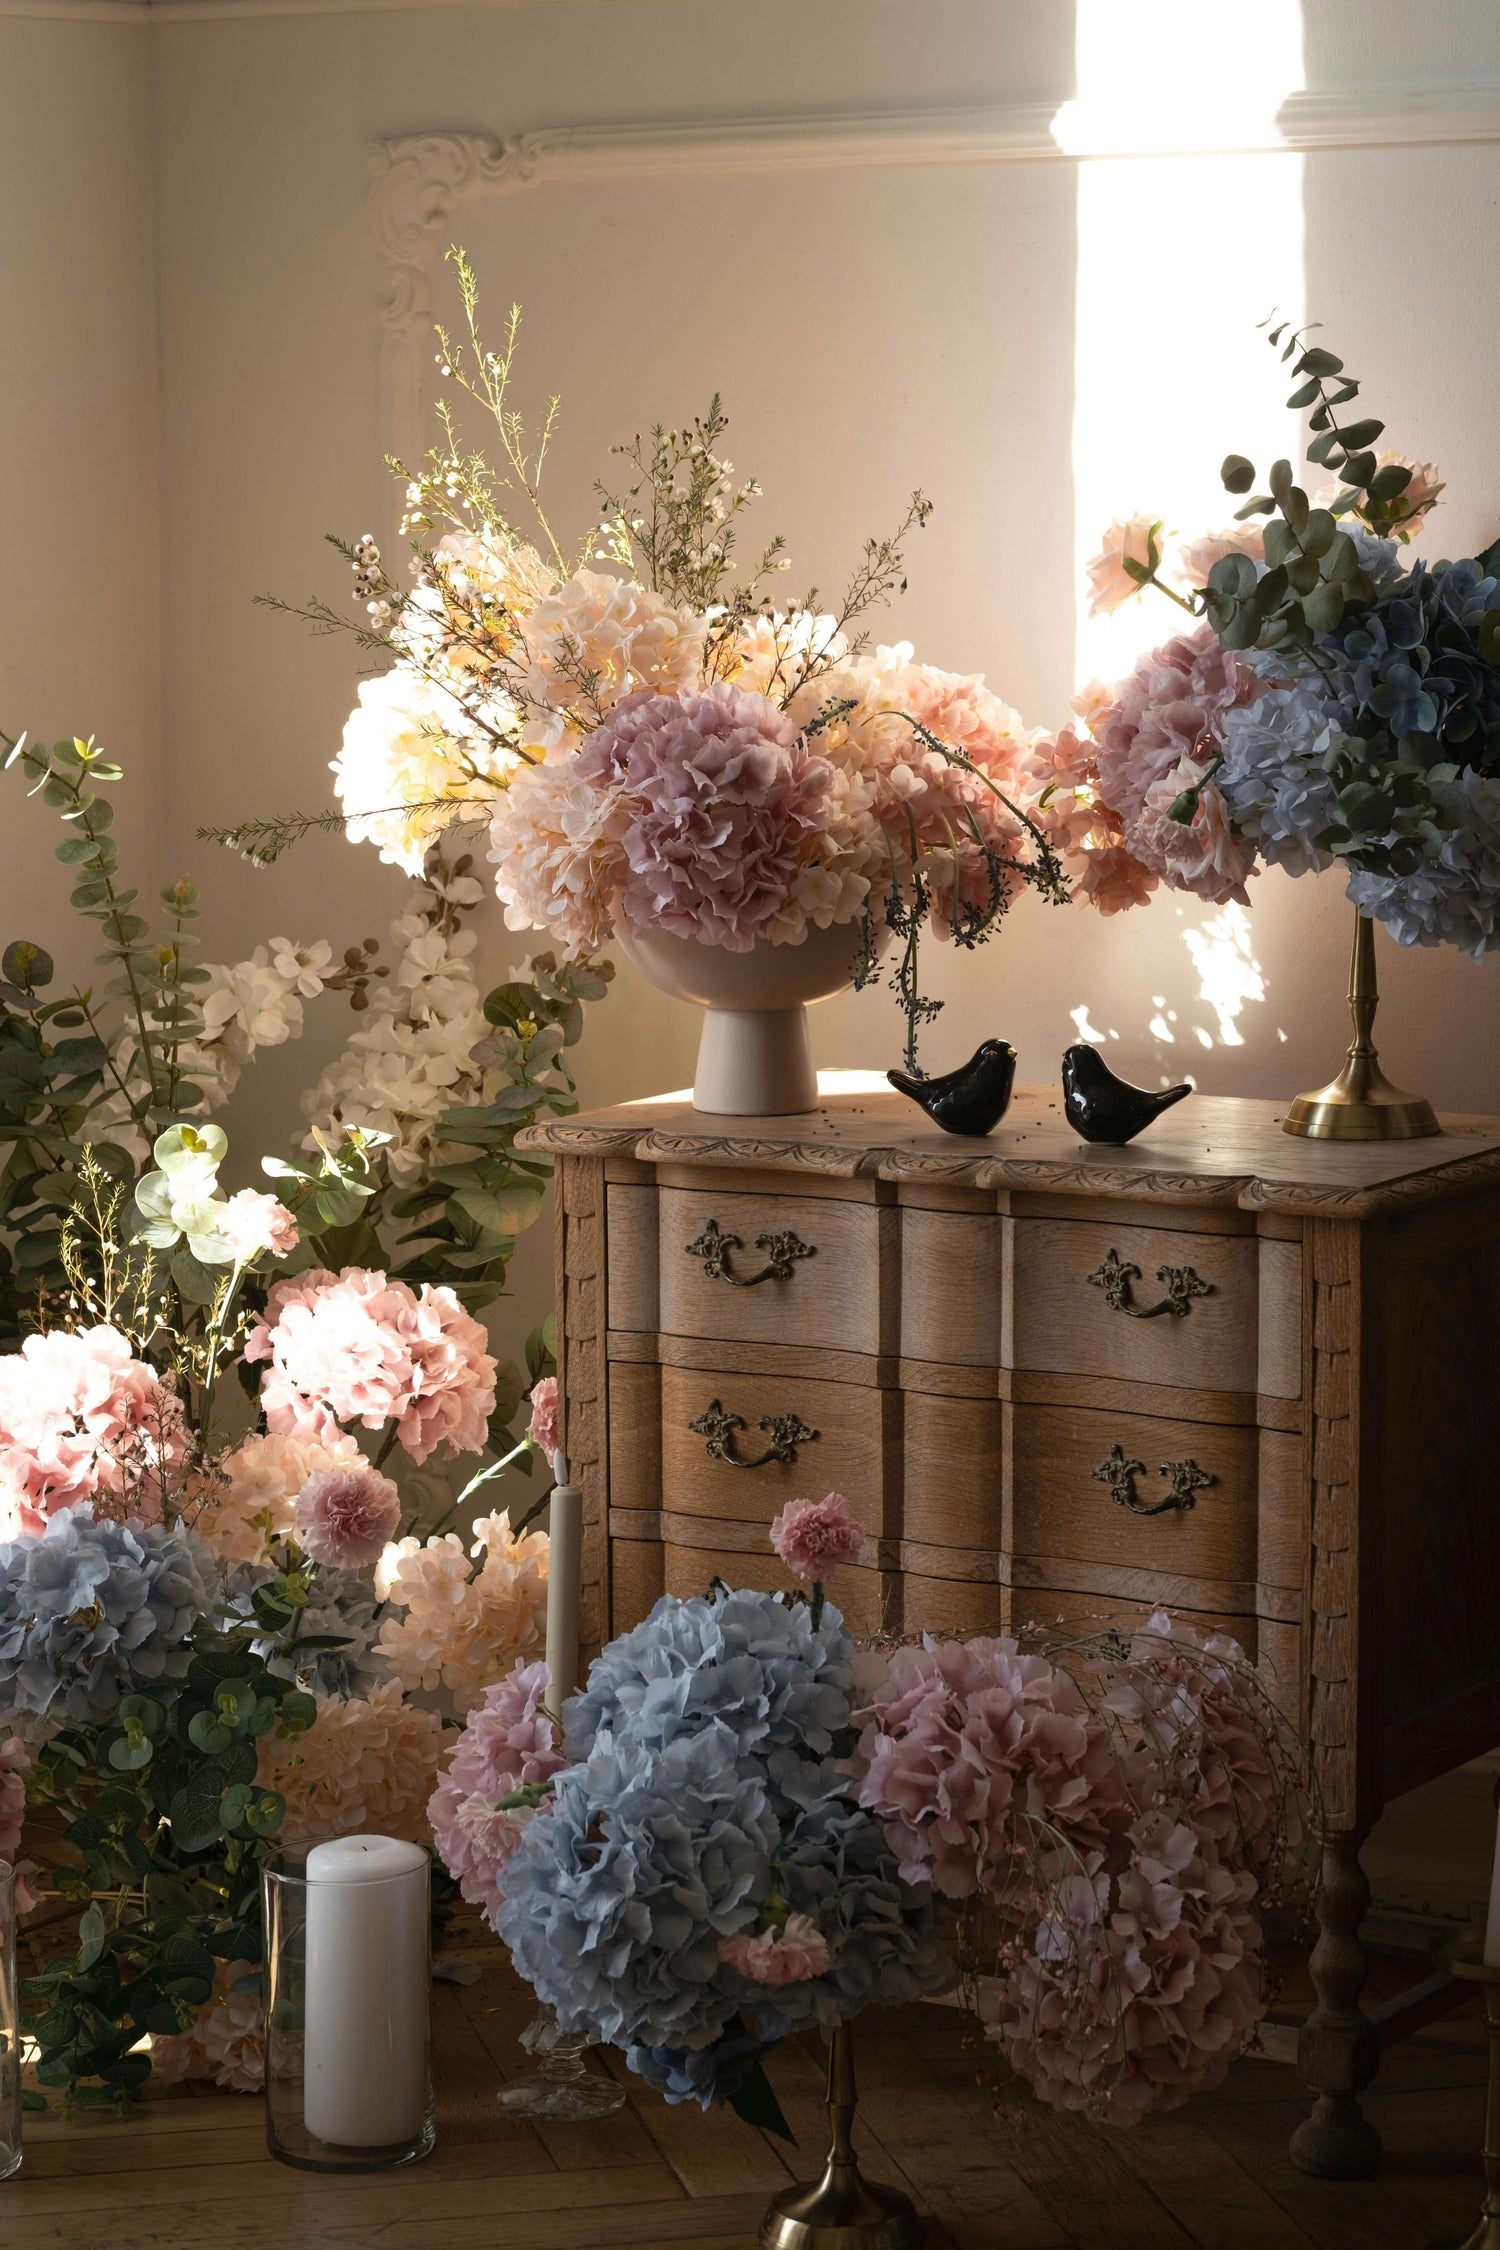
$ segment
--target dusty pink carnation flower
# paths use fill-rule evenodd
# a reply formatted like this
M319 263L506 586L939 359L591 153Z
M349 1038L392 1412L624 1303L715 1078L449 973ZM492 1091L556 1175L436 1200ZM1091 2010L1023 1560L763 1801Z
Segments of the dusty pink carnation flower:
M805 1914L791 1913L780 1936L768 1928L753 1936L743 1932L719 1940L718 1959L753 1982L772 1986L803 1982L824 1974L831 1964L830 1948L815 1922Z
M298 1498L295 1517L296 1534L304 1552L321 1565L359 1570L375 1565L400 1521L400 1498L394 1483L371 1468L319 1470L310 1475Z
M320 1268L275 1284L242 1355L249 1363L270 1362L262 1384L262 1402L270 1431L307 1438L328 1436L328 1417L376 1429L394 1419L403 1448L419 1466L441 1445L451 1456L481 1448L495 1401L495 1361L486 1350L486 1333L447 1288L424 1284L419 1294L378 1272L349 1267L337 1276Z
M809 1581L823 1581L837 1565L856 1562L866 1541L866 1534L852 1518L844 1495L832 1492L819 1502L801 1498L786 1505L770 1528L771 1545L792 1573Z
M296 1247L300 1238L298 1227L290 1212L272 1195L247 1188L230 1197L217 1215L218 1229L238 1262L247 1262L263 1251L281 1259Z
M556 1376L547 1376L538 1381L532 1390L529 1435L549 1463L561 1444L558 1387Z
M179 1404L148 1364L134 1357L128 1338L110 1326L29 1336L17 1353L0 1355L0 1535L38 1534L53 1511L88 1499L102 1512L128 1511L147 1518L159 1515L161 1477L181 1460L184 1448Z
M544 1661L516 1667L471 1710L427 1810L440 1857L468 1900L481 1906L491 1922L502 1898L502 1872L530 1820L543 1808L498 1810L496 1801L529 1784L546 1781L567 1763L558 1749L553 1721L542 1708L549 1678Z
M627 866L620 907L629 925L646 933L661 931L747 952L786 900L794 877L816 836L833 775L827 760L811 755L786 715L761 695L719 683L666 696L642 691L625 697L579 751L576 772L600 791L620 790L631 814L621 838Z

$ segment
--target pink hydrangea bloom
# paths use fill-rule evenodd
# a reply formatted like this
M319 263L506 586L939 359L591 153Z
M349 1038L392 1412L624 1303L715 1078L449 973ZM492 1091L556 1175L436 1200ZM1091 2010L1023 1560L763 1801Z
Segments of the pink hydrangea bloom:
M1116 690L1114 704L1099 715L1093 727L1100 795L1127 826L1143 812L1149 790L1176 769L1183 759L1201 756L1201 745L1220 742L1223 713L1261 691L1258 679L1233 653L1222 648L1211 626L1204 623L1146 653Z
M558 1386L556 1376L548 1376L539 1380L532 1389L529 1435L549 1463L561 1444Z
M626 922L645 933L660 931L747 952L787 899L794 877L817 839L833 772L825 759L811 754L787 716L763 696L718 682L705 689L663 695L641 691L624 698L578 752L577 775L602 792L619 789L631 815L621 837L627 866L620 904Z
M775 1986L810 1980L825 1973L831 1964L830 1948L815 1922L807 1915L792 1912L779 1936L770 1928L755 1934L741 1933L720 1939L717 1953L720 1960L753 1982Z
M0 1355L0 1535L38 1534L53 1511L88 1499L102 1512L124 1510L147 1518L159 1514L161 1478L182 1459L184 1445L179 1404L149 1365L134 1356L128 1339L111 1326L28 1336L18 1353Z
M264 2080L262 1998L256 1989L237 1990L233 1987L254 1975L254 1964L238 1961L221 1965L215 1976L214 1997L198 2012L190 2028L182 2033L153 2035L150 2056L157 2076L168 2085L205 2079L233 2091L260 2092Z
M535 1812L522 1808L498 1811L496 1801L527 1785L548 1781L566 1762L558 1749L555 1726L543 1707L549 1678L544 1661L516 1667L471 1710L427 1810L440 1856L468 1900L482 1907L491 1922L500 1903L503 1869Z
M861 1803L881 1815L905 1879L952 1897L970 1897L991 1879L1009 1875L1016 1857L1033 1841L1026 1821L1046 1823L1076 1854L1104 1851L1128 1826L1134 1812L1128 1785L1132 1773L1106 1721L1090 1710L1074 1680L1040 1654L1022 1654L1015 1639L1002 1638L901 1648L892 1656L887 1679L858 1715L863 1730L854 1761Z
M349 1267L338 1275L319 1269L276 1283L243 1351L248 1363L270 1362L262 1384L262 1402L271 1431L311 1439L331 1435L332 1421L356 1421L373 1430L394 1419L401 1444L418 1465L441 1446L451 1455L480 1449L495 1402L495 1360L487 1353L485 1332L447 1288L424 1284L419 1294L379 1272Z
M217 1217L218 1229L238 1262L247 1262L262 1251L281 1259L296 1247L300 1238L298 1227L290 1212L273 1195L246 1188L229 1197Z
M866 1534L852 1518L846 1497L833 1491L822 1500L798 1499L785 1506L770 1528L771 1545L792 1573L811 1582L825 1580L834 1566L856 1562L866 1541Z
M296 1536L305 1553L319 1564L356 1570L374 1566L397 1527L401 1510L399 1492L391 1481L371 1468L317 1470L309 1477L298 1498L295 1517Z

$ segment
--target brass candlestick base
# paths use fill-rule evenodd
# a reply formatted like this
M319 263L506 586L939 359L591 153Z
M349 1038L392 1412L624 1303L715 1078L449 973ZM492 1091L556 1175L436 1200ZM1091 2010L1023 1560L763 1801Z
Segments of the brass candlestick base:
M1372 922L1357 910L1348 999L1355 1034L1342 1071L1329 1085L1296 1098L1286 1114L1283 1129L1294 1136L1333 1140L1400 1140L1438 1135L1442 1130L1429 1102L1393 1086L1381 1071L1371 1035L1378 1002Z
M846 2024L835 2031L829 2055L827 2103L832 2141L827 2166L818 2182L795 2185L777 2197L763 2220L758 2238L760 2250L918 2250L922 2230L911 2202L897 2190L863 2180L855 2158L851 2135L856 2099L851 2029Z
M1454 1941L1443 1953L1444 1965L1455 1975L1482 1985L1487 2015L1489 2064L1483 2156L1486 2190L1476 2227L1461 2243L1450 2237L1433 2250L1500 2250L1500 1966L1483 1963L1481 1939L1477 1933Z

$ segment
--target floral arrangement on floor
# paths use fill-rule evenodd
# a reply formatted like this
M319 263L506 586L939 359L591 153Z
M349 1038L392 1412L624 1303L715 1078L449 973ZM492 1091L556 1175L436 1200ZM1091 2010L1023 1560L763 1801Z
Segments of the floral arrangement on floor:
M601 514L571 551L557 537L539 488L557 405L533 441L509 399L519 314L498 353L481 339L473 271L455 249L466 333L437 332L443 380L493 420L501 448L496 467L462 441L449 397L439 400L442 441L416 469L402 464L413 583L389 570L373 538L334 542L352 563L360 616L318 601L293 612L322 629L348 628L390 668L363 682L334 767L343 827L410 872L452 824L487 820L495 886L511 929L541 931L567 959L587 959L616 932L664 932L733 951L801 942L812 928L847 927L855 981L871 981L888 931L902 940L893 982L907 1016L910 1065L919 1024L937 1011L917 990L918 942L924 928L969 947L985 940L1026 885L1057 901L1068 891L1048 836L1030 808L1032 736L981 680L918 662L909 643L872 649L858 621L904 588L904 543L930 512L918 492L893 536L869 540L838 605L825 611L814 587L802 602L780 607L772 588L789 561L776 537L743 575L734 553L743 515L760 490L719 454L727 423L716 398L704 418L620 446L628 483L598 489ZM292 816L208 833L266 861L324 816Z
M1500 542L1476 557L1428 564L1404 553L1445 488L1431 466L1373 450L1385 426L1376 418L1342 419L1360 388L1339 357L1280 325L1270 333L1296 379L1287 406L1309 412L1309 457L1338 481L1311 497L1283 459L1238 511L1235 528L1165 552L1162 522L1144 515L1114 524L1090 570L1093 611L1106 612L1153 586L1184 612L1183 627L1112 689L1094 685L1074 706L1078 723L1039 743L1034 770L1049 828L1086 897L1106 913L1140 903L1161 883L1215 901L1242 900L1259 861L1299 874L1342 862L1352 902L1404 944L1454 943L1479 958L1500 940ZM1229 455L1221 472L1230 494L1250 494L1256 471L1243 456Z
M788 2032L849 2021L866 2005L932 1995L958 1984L1003 2058L1044 2102L1128 2124L1217 2083L1251 2039L1266 2004L1265 1914L1306 1903L1302 1848L1310 1831L1300 1750L1237 1646L1152 1616L1141 1630L1047 1649L1023 1636L854 1650L823 1581L864 1545L841 1494L786 1508L770 1536L804 1590L780 1595L716 1588L699 1601L663 1596L645 1622L606 1647L558 1719L546 1710L546 1666L518 1667L471 1711L429 1808L441 1856L565 2029L614 2046L671 2100L727 2101L754 2122L782 2129L762 2060Z
M487 1442L497 1373L481 1328L450 1290L355 1268L281 1274L322 1189L294 1179L285 1204L259 1191L219 1192L223 1132L181 1124L157 1137L156 1166L129 1195L86 1153L79 1171L91 1201L65 1218L62 1253L72 1289L71 1322L33 1335L0 1365L0 1484L13 1529L0 1548L0 1725L5 1731L1 1844L36 1855L17 1867L44 1951L76 1923L76 1937L23 1986L41 2083L74 2100L130 2098L153 2069L245 2086L259 2075L250 2017L260 1957L259 1870L270 1850L365 1828L427 1840L425 1809L451 1729L424 1693L442 1687L460 1711L543 1642L547 1567L546 1535L514 1531L505 1512L479 1519L468 1538L411 1532L388 1461L474 1454ZM237 1438L221 1435L218 1390L236 1365L258 1386L256 1429ZM219 1276L207 1304L184 1303L165 1258L184 1236ZM358 1191L358 1144L321 1175ZM243 1297L253 1279L264 1302L252 1314ZM358 1428L374 1434L373 1460L355 1442ZM493 1472L471 1478L455 1509Z

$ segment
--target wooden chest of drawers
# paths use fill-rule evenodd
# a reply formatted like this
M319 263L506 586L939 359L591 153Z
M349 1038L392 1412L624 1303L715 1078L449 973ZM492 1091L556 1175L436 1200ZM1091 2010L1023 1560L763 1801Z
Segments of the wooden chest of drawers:
M1310 1144L1284 1136L1274 1104L1198 1097L1127 1149L1089 1149L1067 1131L1056 1092L1024 1089L988 1140L948 1138L893 1092L832 1092L809 1118L713 1120L679 1100L643 1103L532 1128L521 1144L559 1156L558 1275L567 1454L587 1507L585 1633L596 1641L637 1621L661 1592L699 1593L715 1573L751 1585L783 1582L765 1531L787 1499L841 1489L871 1534L862 1567L843 1573L836 1594L856 1629L1010 1629L1025 1621L1135 1620L1151 1604L1239 1637L1312 1747L1323 1797L1332 1875L1320 1993L1357 2045L1358 1842L1384 1800L1500 1742L1500 1119L1449 1118L1443 1137L1401 1145ZM1358 2141L1344 2169L1362 2168L1356 2062L1323 2071L1324 2139Z

